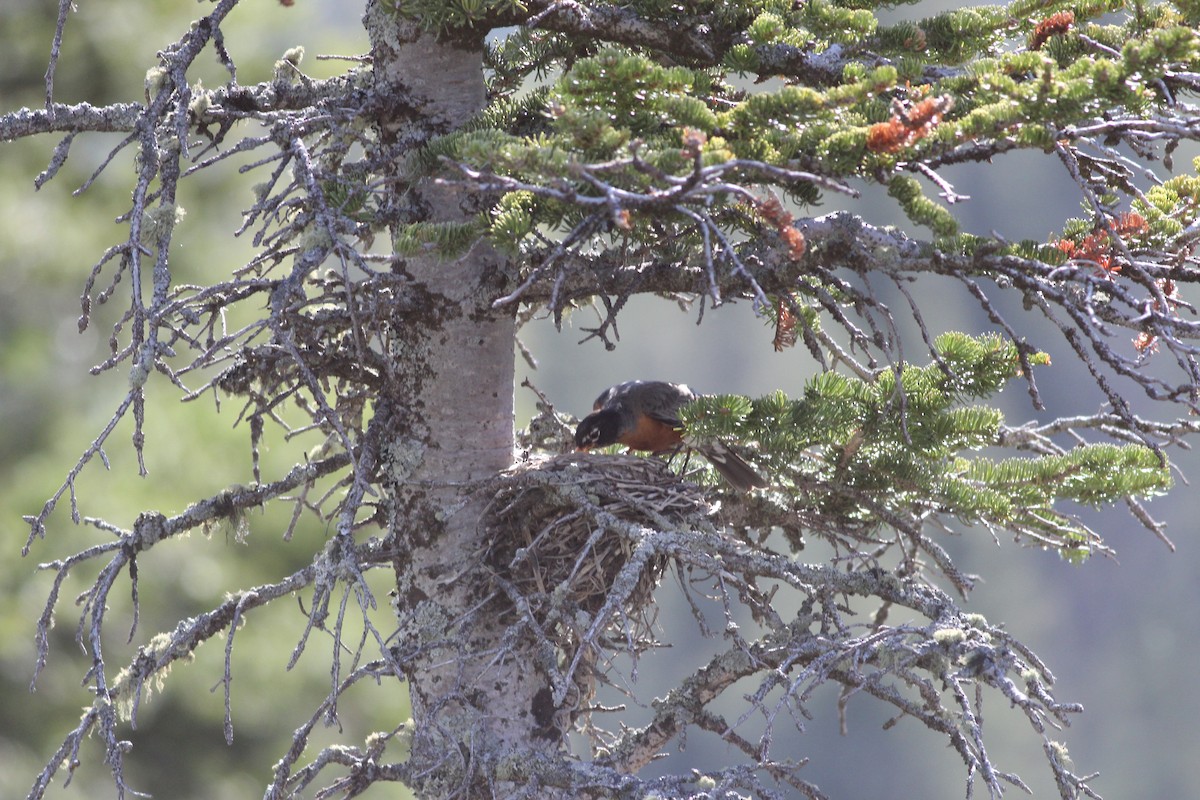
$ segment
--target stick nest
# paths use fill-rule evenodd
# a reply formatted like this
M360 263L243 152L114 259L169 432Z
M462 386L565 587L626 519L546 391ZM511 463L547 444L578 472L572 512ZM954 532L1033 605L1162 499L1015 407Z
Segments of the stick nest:
M588 623L599 613L621 612L625 618L641 618L665 569L668 557L644 547L647 532L709 526L714 509L699 487L681 480L660 459L632 456L572 454L522 463L503 475L487 522L491 533L486 562L495 577L526 602L540 628L564 646L563 636L578 643L578 622Z

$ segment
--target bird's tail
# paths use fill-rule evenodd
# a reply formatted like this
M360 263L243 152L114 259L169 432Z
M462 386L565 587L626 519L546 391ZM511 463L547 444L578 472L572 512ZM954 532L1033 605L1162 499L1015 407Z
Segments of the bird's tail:
M696 448L729 484L740 491L747 492L754 488L765 488L768 484L767 480L745 461L728 447L720 442L714 440Z

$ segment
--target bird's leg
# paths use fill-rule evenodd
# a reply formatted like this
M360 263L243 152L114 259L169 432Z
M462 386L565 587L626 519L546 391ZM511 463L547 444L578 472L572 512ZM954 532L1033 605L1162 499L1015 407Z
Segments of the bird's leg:
M680 470L680 476L686 476L690 465L690 458L695 450L684 443L680 442L670 449L662 451L660 454L667 454L667 461L669 465L672 460L682 452L684 460Z

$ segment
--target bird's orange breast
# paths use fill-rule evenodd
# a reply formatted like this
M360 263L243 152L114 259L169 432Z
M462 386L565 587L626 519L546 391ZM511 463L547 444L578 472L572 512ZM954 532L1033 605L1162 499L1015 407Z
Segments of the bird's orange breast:
M681 432L669 425L642 414L637 417L637 424L633 430L619 437L619 442L633 449L654 452L662 452L675 448L682 440Z

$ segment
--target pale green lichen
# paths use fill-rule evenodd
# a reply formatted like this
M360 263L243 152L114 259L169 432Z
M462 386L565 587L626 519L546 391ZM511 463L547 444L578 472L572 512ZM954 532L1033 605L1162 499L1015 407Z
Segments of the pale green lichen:
M957 628L942 628L934 631L933 636L934 641L944 646L947 646L963 642L966 638L965 632Z

